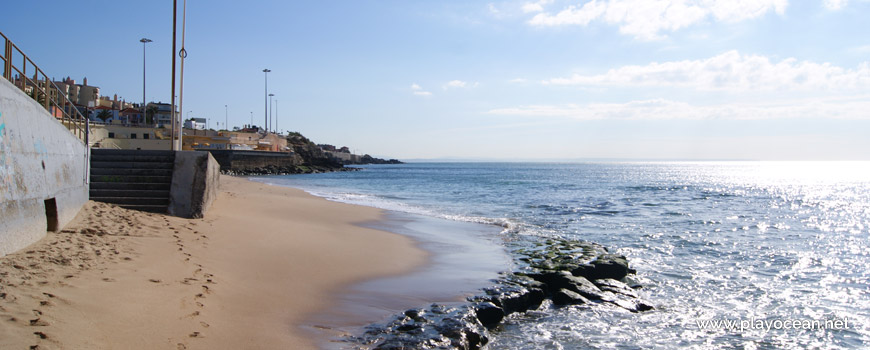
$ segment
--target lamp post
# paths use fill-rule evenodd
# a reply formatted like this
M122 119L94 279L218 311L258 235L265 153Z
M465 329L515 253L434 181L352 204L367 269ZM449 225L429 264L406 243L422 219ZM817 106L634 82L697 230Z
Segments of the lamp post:
M269 114L268 107L268 73L272 71L268 69L264 69L265 82L264 99L265 97L264 106L264 116L265 120L264 127L268 132L268 125L269 117L268 112Z
M272 110L271 105L272 97L274 97L274 94L268 94L269 98L269 114L270 126L274 126L275 125L271 124L272 116ZM274 132L274 128L272 128L273 130ZM268 129L267 130L268 132Z
M228 105L225 105L225 128L228 132L229 131L228 126Z
M143 119L146 118L146 44L153 41L147 38L143 38L139 41L143 43L143 96L142 113Z
M276 132L277 130L280 135L280 131L278 128L278 101L276 98L275 103L275 126Z
M251 111L250 110L251 122L249 126L250 127L252 128L253 126L253 112Z

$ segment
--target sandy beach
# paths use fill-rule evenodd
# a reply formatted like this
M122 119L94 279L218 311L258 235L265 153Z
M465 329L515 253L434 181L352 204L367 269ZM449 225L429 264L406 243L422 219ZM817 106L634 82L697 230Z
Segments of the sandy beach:
M20 251L0 258L0 349L197 349L274 348L313 349L322 339L300 327L313 315L330 307L335 295L353 283L379 277L399 275L425 264L428 255L408 237L356 225L379 220L383 214L379 209L330 202L293 189L256 183L223 175L220 196L204 219L191 220L127 210L102 203L89 202L69 226Z

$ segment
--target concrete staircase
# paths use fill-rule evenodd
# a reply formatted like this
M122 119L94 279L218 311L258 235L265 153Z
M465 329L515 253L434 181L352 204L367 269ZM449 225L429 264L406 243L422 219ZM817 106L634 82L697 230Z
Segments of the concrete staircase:
M166 213L169 204L171 184L175 158L175 151L158 151L99 149L91 149L90 200L111 203L130 209L152 212Z

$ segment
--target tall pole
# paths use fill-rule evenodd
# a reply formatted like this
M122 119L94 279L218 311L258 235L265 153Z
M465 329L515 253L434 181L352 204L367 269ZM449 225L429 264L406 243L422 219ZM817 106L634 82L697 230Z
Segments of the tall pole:
M264 69L263 71L265 76L265 86L264 99L265 97L264 106L264 116L265 120L264 124L264 128L268 131L268 123L269 119L268 112L268 73L272 71L268 69Z
M253 127L253 113L254 112L250 111L251 120L250 127Z
M172 95L171 110L170 114L172 118L171 127L172 135L170 139L171 142L170 149L174 151L179 150L176 147L175 137L176 133L176 128L181 128L176 119L176 96L175 92L176 76L176 41L177 13L177 0L173 0L173 18L172 41L172 64L171 97Z
M225 105L225 130L229 131L228 126L228 105Z
M275 95L273 94L268 94L269 98L269 118L271 129L274 132L273 124L271 123L272 119L272 110L271 105L272 97ZM269 130L271 130L267 128L267 132Z
M143 38L139 41L143 43L143 94L142 115L143 119L146 118L146 44L153 41L147 38Z
M275 126L276 132L277 130L280 135L280 131L278 128L278 101L276 98L275 103Z
M183 0L181 43L181 48L178 53L181 60L179 76L179 110L183 111L183 93L184 71L184 62L187 55L185 47L186 10L186 0ZM177 150L183 150L183 127L178 127L176 131L177 133ZM183 116L179 116L179 124L182 123Z

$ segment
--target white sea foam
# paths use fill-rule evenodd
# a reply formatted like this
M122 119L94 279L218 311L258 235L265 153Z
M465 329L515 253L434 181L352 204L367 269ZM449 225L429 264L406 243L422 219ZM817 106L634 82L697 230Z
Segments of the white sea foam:
M501 234L514 233L521 233L523 225L515 221L508 218L492 218L480 216L459 215L446 213L433 209L426 208L406 203L396 200L388 199L381 196L350 192L340 191L333 191L321 189L291 186L302 190L312 195L332 201L350 204L366 206L386 210L456 221L475 223L498 226L502 228ZM288 186L287 184L265 178L251 178L255 181L277 186Z

